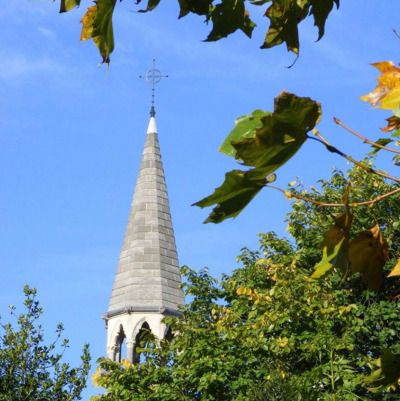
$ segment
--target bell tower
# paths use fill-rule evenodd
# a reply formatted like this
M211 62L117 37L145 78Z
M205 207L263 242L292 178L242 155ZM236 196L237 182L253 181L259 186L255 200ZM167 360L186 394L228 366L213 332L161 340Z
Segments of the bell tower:
M154 100L154 86L163 77L159 71L155 69L153 60L153 69L146 73L146 81L152 84L152 104L146 140L134 194L109 304L108 312L103 315L107 330L107 357L115 361L120 361L122 353L125 353L122 347L126 346L126 358L132 362L138 362L136 350L139 345L140 334L143 329L149 330L161 340L166 336L168 329L162 322L164 317L176 314L179 306L184 304L184 295L180 288L181 278L165 180L156 126Z

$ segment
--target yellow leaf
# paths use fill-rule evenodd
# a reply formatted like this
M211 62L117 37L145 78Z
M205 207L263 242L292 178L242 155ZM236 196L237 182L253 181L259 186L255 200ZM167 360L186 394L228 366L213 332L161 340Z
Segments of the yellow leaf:
M270 380L271 379L271 375L267 375L266 378L266 380Z
M298 181L293 181L289 183L289 186L294 186L297 182Z
M389 275L388 276L388 277L399 276L400 276L400 259L399 259L396 265Z
M80 40L81 42L92 38L93 30L93 24L98 10L98 6L94 4L94 6L89 7L87 12L85 14L80 22L83 24Z
M247 294L245 295L251 295L252 294L252 290L249 288L247 288L245 293Z
M292 197L292 193L286 190L285 189L284 193L287 198L287 200L290 200Z
M363 275L363 280L367 282L369 290L378 290L382 280L383 267L387 259L388 246L380 231L379 224L376 224L373 228L359 233L349 246L349 260L351 264L351 274L359 273Z
M110 60L109 57L114 48L114 44L112 20L113 13L116 2L116 0L95 0L95 5L88 8L88 10L80 22L83 23L80 41L84 41L92 38L98 48L100 53L103 58L103 63L109 64Z
M121 362L122 365L126 368L127 368L135 365L127 359L123 359Z
M92 383L94 387L100 387L100 384L98 383L98 379L100 379L102 375L101 376L102 370L100 366L98 366L95 372L91 377Z
M286 347L286 346L288 343L288 337L287 339L286 337L282 339L282 341L277 344L282 348Z
M360 97L363 100L368 102L372 105L380 108L392 110L396 108L400 105L400 69L394 66L393 62L383 61L384 62L374 63L371 65L375 67L383 74L378 78L377 77L378 84L374 91L364 96Z
M245 294L246 288L244 287L239 287L237 290L237 295L240 295Z

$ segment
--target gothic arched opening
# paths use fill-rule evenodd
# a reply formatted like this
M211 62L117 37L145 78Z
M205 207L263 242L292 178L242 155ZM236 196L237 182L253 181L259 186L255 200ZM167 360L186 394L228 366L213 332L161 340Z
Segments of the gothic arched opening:
M120 362L126 357L126 352L125 347L123 347L125 340L126 336L122 325L120 325L119 331L116 340L116 344L115 361Z
M169 325L167 329L164 337L166 341L171 342L174 338L174 334L173 334L170 326Z
M148 323L144 322L135 337L135 343L133 355L133 363L139 363L143 361L143 357L141 353L138 350L138 348L142 348L145 346L146 340L145 342L145 337L150 331L150 327Z

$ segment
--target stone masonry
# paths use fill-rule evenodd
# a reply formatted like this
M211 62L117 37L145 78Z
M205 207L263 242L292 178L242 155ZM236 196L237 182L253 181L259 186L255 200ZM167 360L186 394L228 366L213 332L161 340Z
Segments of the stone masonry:
M183 291L179 288L181 279L167 193L154 115L150 120L139 173L119 261L111 296L107 315L111 316L125 311L136 312L163 310L167 309L176 311L179 305L184 305Z

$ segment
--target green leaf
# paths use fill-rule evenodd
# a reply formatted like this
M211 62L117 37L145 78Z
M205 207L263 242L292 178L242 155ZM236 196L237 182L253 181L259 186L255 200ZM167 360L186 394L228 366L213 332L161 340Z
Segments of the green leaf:
M314 282L324 278L331 273L333 269L338 268L341 270L348 270L348 263L346 257L346 246L344 233L336 226L332 226L324 235L323 250L323 256L321 261L315 267L315 272L307 279L311 282Z
M275 99L274 114L265 116L261 119L263 126L258 129L254 138L248 138L238 142L232 142L232 146L236 149L236 158L242 160L244 165L257 167L249 172L249 178L257 179L264 178L275 171L289 160L300 148L307 138L307 133L314 128L319 121L321 116L321 109L319 104L309 98L301 98L287 92L283 92Z
M159 4L161 0L148 0L148 2L146 8L146 9L137 11L140 13L145 13L152 10L156 9ZM140 2L139 0L138 4Z
M240 29L250 38L253 30L256 25L249 17L249 13L245 9L244 0L222 0L222 2L216 5L212 10L208 19L212 21L213 25L213 28L205 41L216 41L229 35Z
M257 167L246 172L235 170L226 174L225 182L221 187L217 188L214 194L193 205L204 207L218 204L206 221L218 223L230 217L236 217L266 183L266 177L273 173L290 159L296 153L307 138L307 132L313 129L320 119L321 115L321 109L319 104L308 98L301 98L287 92L282 92L275 100L275 112L261 118L262 127L256 129L255 137L232 142L232 146L236 149L236 159L243 160L244 165ZM237 131L238 136L247 131ZM228 152L230 148L224 147Z
M393 134L392 132L391 136L396 138L400 137L400 129L396 130Z
M298 26L309 14L314 16L314 25L318 27L318 41L322 38L324 34L326 20L333 8L334 4L339 8L339 0L285 0L281 1L274 1L265 14L270 20L270 25L264 43L261 48L270 48L281 44L285 42L288 50L298 55L299 53L299 41Z
M103 62L109 64L110 60L109 56L114 49L114 38L113 31L112 18L116 2L116 0L97 0L97 5L98 9L93 23L93 32L92 36L103 58Z
M321 245L323 252L322 260L315 267L315 271L309 278L309 282L314 282L324 278L337 268L341 271L343 276L345 277L349 270L349 266L348 255L350 230L351 228L353 217L350 212L349 203L349 199L350 185L348 184L342 199L345 211L340 215L334 218L336 223L330 227L328 231L324 233L324 239Z
M219 223L228 218L236 217L244 208L265 185L265 180L249 180L247 177L247 173L240 170L234 170L225 174L225 182L221 186L217 188L213 194L192 205L194 206L198 206L202 208L218 204L204 223L212 222L215 223Z
M400 118L400 106L392 110L393 115L399 118Z
M285 2L273 2L271 6L268 9L265 15L270 19L270 24L264 43L261 47L262 49L269 48L279 45L285 42L289 51L291 51L297 55L299 54L299 46L298 25L303 19L307 17L309 9L309 3L305 4L304 7L300 7L295 0L289 0Z
M381 138L374 142L380 145L385 146L392 142L393 142L393 140L389 138ZM373 150L370 152L366 154L369 155L374 155L379 151L382 149L373 145L372 145Z
M230 156L235 156L236 152L234 148L231 144L232 141L240 141L246 138L254 137L256 129L260 128L263 124L260 118L272 114L269 112L265 112L261 110L254 110L251 114L247 114L235 120L235 128L231 131L222 144L219 149L219 151Z
M335 3L338 10L339 6L339 0L311 0L312 7L309 15L314 15L314 23L318 28L319 32L318 37L318 41L323 37L325 30L325 24L328 16L332 10Z
M110 60L109 56L112 52L114 48L114 41L112 21L112 17L114 9L117 0L96 0L94 6L89 7L88 10L80 22L83 24L80 42L92 38L98 48L103 58L103 63L109 64Z
M67 12L80 5L81 0L61 0L60 13Z
M212 4L213 0L204 0L200 1L196 0L178 0L180 6L180 10L179 17L177 18L181 18L185 16L190 13L193 13L199 15L204 15L209 16L210 13L212 8Z
M393 354L391 350L387 349L382 351L382 356L376 361L376 365L380 368L374 372L363 380L365 383L374 385L376 387L368 388L368 390L375 393L380 392L397 383L400 378L400 356Z

